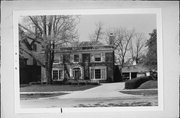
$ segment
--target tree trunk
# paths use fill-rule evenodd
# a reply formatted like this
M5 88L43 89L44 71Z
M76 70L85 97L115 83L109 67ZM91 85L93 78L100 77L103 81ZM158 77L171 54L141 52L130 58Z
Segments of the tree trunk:
M46 47L45 54L45 71L46 69L45 73L46 71L46 76L47 84L52 84L52 75L51 77L52 70L52 66L51 62L52 64L51 59L51 54L50 45L49 43Z

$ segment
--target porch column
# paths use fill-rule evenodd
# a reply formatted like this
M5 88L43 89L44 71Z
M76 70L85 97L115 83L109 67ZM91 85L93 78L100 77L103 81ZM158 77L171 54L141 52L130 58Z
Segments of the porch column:
M129 75L130 81L131 79L131 73L130 71Z

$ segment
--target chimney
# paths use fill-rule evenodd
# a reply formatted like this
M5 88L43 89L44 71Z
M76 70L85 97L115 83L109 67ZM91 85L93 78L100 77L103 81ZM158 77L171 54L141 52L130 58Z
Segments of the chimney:
M109 38L109 45L114 45L114 39L115 37L113 33L110 33Z

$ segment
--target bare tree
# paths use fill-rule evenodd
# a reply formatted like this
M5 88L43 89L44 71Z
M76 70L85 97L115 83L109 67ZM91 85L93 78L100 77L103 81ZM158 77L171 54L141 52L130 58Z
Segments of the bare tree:
M104 34L103 29L103 23L101 22L99 22L94 25L96 25L96 29L95 29L94 33L93 33L89 36L91 41L93 42L97 42L102 39Z
M143 33L136 33L134 36L133 40L131 40L130 47L130 51L132 60L135 61L137 62L135 63L139 63L143 55L143 53L145 50L145 39L146 39Z
M120 28L118 29L114 29L114 31L111 31L114 36L114 38L109 38L109 40L113 40L114 41L110 41L108 42L113 42L113 44L115 52L115 59L116 63L120 64L122 68L123 66L124 68L124 65L126 60L125 60L127 53L130 49L129 47L130 43L133 38L135 33L134 34L134 30L128 30L124 28Z
M77 38L77 34L76 27L78 19L77 16L62 15L56 16L57 15L52 15L50 16L31 16L25 17L26 21L27 22L19 24L20 44L20 50L21 50L29 55L38 62L41 66L45 68L46 78L46 79L49 84L52 83L52 76L51 78L52 69L54 58L54 51L55 47L60 46L67 45L67 44L72 42L73 40ZM32 45L37 44L41 47L41 51L36 51L32 49Z

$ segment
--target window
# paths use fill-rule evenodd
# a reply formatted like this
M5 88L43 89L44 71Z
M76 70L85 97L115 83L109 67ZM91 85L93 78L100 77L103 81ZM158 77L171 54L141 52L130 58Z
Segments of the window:
M63 55L56 55L55 54L53 63L56 64L62 63L63 59Z
M98 54L94 54L94 61L99 62L101 61L101 54L100 53Z
M101 69L95 69L95 79L100 79L101 77Z
M58 73L58 70L53 70L53 80L58 80L58 75L59 77Z
M63 54L63 62L65 63L69 63L70 61L70 54Z
M127 71L127 73L122 73L123 77L123 80L129 80L130 79L130 75Z
M99 67L90 67L90 78L93 79L105 80L106 78L106 67L102 66L97 66Z
M63 79L64 75L63 77L63 70L55 69L57 70L53 70L52 75L52 77L54 81L59 81L57 80Z
M74 56L74 62L79 62L79 56L80 55L76 54Z

